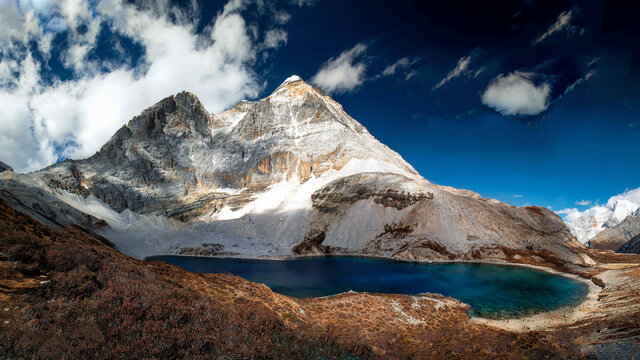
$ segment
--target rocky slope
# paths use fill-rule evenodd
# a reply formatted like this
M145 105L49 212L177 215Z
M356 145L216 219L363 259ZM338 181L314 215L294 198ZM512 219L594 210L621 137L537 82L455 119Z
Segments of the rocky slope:
M268 97L254 102L243 101L222 114L209 114L193 94L184 92L160 101L124 126L93 156L84 160L62 162L37 172L21 175L5 170L1 188L27 205L40 202L42 208L55 213L57 204L64 204L80 214L86 226L107 237L122 251L136 257L172 253L223 254L241 256L275 256L312 253L363 254L419 260L456 259L510 260L515 256L585 265L593 263L559 217L549 210L539 207L519 208L481 197L475 193L429 183L396 153L378 141L324 92L294 76L289 78ZM42 197L34 200L28 187L40 189Z
M634 236L621 246L618 250L618 252L623 253L635 253L640 254L640 233L638 233L638 234Z
M618 224L603 231L597 234L594 238L590 240L590 246L594 248L603 249L607 249L615 251L619 250L625 252L620 248L636 236L640 234L640 209L638 209Z
M9 171L13 171L13 169L8 165L0 161L0 172Z

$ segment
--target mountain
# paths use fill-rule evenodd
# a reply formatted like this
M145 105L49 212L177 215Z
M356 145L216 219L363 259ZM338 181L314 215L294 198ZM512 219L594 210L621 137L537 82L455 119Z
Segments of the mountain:
M591 240L590 245L591 247L601 249L607 249L615 251L626 252L621 247L631 240L633 238L640 234L640 208L633 213L625 218L622 222L599 233Z
M65 217L60 217L60 224L72 218L110 240L124 253L137 257L173 253L184 254L270 257L297 254L342 254L369 255L418 260L479 260L512 261L516 258L537 262L558 259L570 263L584 265L593 263L559 216L544 208L511 206L469 191L429 183L396 153L378 141L326 93L293 76L284 81L271 95L258 101L243 101L221 114L209 114L195 95L185 92L164 99L135 117L124 126L92 157L82 160L68 160L33 173L4 176L3 189L14 197L28 199L24 204L35 204L45 213L54 214L64 205ZM26 187L37 188L41 196L36 199Z
M635 253L640 254L640 232L638 232L638 233L621 246L618 250L618 252L623 253Z
M602 205L598 204L582 211L575 209L564 209L566 223L581 243L587 244L590 239L592 244L598 243L597 236L608 229L613 228L635 212L640 208L640 188L634 188L609 198L606 203ZM625 242L617 239L618 245L604 245L604 248L614 248ZM603 244L607 244L608 240L604 240ZM604 234L605 239L610 236Z

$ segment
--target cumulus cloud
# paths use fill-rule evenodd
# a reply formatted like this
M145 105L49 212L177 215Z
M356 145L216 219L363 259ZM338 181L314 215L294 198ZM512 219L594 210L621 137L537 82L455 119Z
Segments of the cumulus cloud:
M581 242L585 242L593 237L606 228L614 226L619 223L627 217L640 209L640 188L628 190L621 194L610 197L604 205L597 204L591 207L581 211L576 208L567 208L555 212L561 215L564 215L564 219L568 226ZM575 203L582 206L592 204L589 201L583 200Z
M248 27L241 13L245 2L238 0L230 0L205 29L197 34L193 11L183 11L162 1L160 8L134 7L117 0L103 0L92 2L91 12L86 0L38 1L14 1L0 0L0 45L3 51L0 68L0 159L10 164L18 171L31 171L53 163L61 156L75 158L91 156L120 127L146 107L171 94L187 89L198 95L209 111L220 111L242 98L257 96L261 88L251 68L260 48L249 34ZM99 60L89 60L88 53L96 47L96 38L101 25L139 45L144 49L144 60L134 67L129 63L104 64ZM69 27L66 33L69 48L61 52L61 62L74 75L68 80L44 80L43 75L47 70L46 60L52 55L51 46L52 35L45 25L55 14ZM266 36L272 45L278 46L286 41L286 34L275 32ZM86 31L78 32L72 27L86 24ZM27 45L33 42L38 45L36 50ZM36 58L34 51L41 51Z
M363 58L368 47L363 43L359 43L352 48L344 51L339 56L331 58L323 64L315 75L311 78L311 82L316 85L331 93L342 93L351 91L363 83L365 79L366 65Z
M549 105L551 98L551 86L547 83L543 82L537 85L532 80L535 74L527 72L516 71L506 75L501 74L492 80L482 95L481 98L482 103L490 107L504 115L536 115L546 110Z
M559 32L566 30L573 32L575 28L571 26L571 20L573 15L573 11L569 10L561 13L553 24L541 35L533 41L533 45L539 44L552 35Z

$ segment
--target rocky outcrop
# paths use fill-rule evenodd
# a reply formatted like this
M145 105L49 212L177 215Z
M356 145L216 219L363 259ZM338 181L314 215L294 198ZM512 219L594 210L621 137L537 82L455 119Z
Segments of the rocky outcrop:
M313 207L321 212L330 213L336 210L342 205L350 205L362 200L369 199L373 200L375 203L385 207L390 207L400 210L424 200L429 199L433 199L433 192L424 193L418 186L414 187L415 193L402 187L402 184L411 184L410 179L401 175L391 174L369 173L363 173L339 179L314 192L311 197Z
M0 161L0 172L9 171L13 171L13 169L8 165Z

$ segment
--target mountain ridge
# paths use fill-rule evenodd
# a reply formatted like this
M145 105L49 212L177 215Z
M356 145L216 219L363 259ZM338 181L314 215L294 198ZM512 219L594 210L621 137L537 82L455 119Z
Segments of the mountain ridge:
M549 210L538 207L520 208L482 197L472 191L431 184L398 154L377 140L326 93L293 76L284 81L271 95L256 101L242 101L220 114L210 114L194 94L183 92L168 97L142 112L117 131L97 153L87 159L66 161L13 180L38 184L54 198L82 212L106 221L109 226L100 231L124 252L137 257L173 253L217 254L207 250L213 242L228 256L285 256L297 254L336 254L369 255L418 260L474 260L511 261L514 256L533 257L537 261L547 254L577 264L593 264L559 217Z

